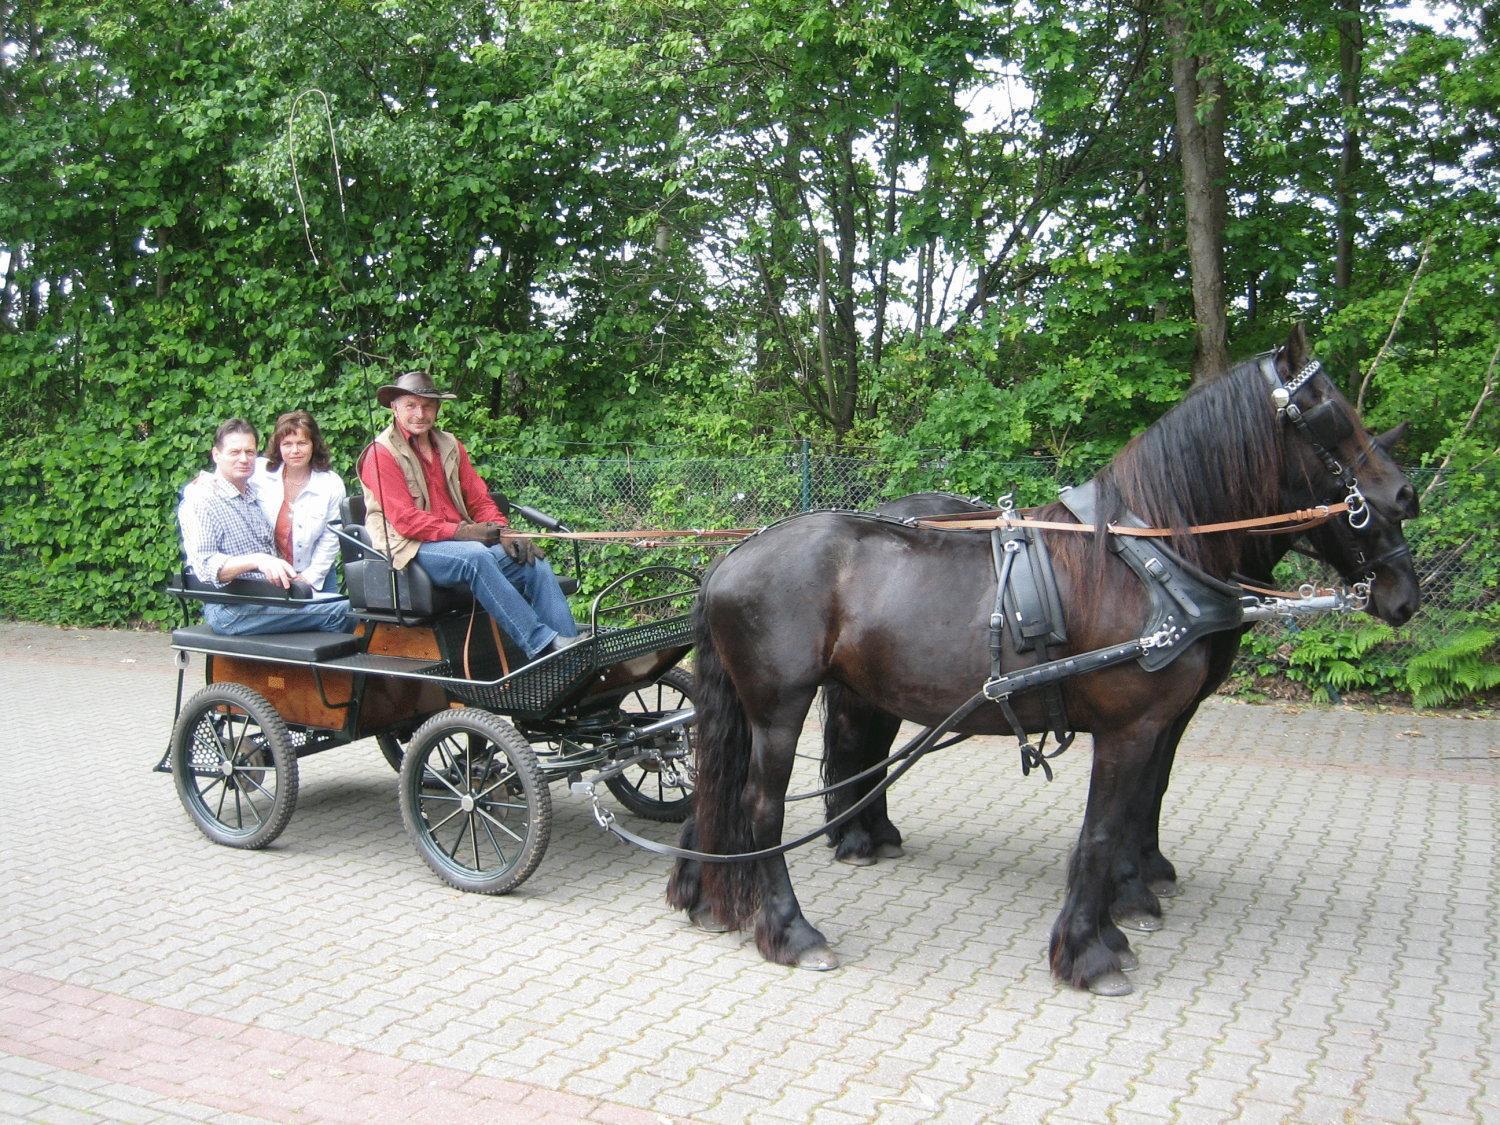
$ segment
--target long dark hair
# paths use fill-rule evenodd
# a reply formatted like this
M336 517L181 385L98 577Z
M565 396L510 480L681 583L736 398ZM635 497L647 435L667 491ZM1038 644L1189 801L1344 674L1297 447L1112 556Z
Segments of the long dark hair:
M1127 507L1152 525L1182 531L1189 526L1272 513L1278 504L1284 456L1283 433L1255 359L1238 364L1220 377L1197 386L1164 416L1130 441L1099 476L1102 514L1113 520ZM1223 556L1236 550L1226 536L1173 535L1172 547L1194 564L1219 574L1239 560Z
M283 439L290 434L300 431L305 432L310 438L313 448L310 464L311 469L319 471L329 470L331 463L329 452L315 419L306 410L296 410L281 414L277 419L273 432L268 440L264 455L270 470L279 470L282 465L280 446Z
M1221 377L1200 384L1146 430L1136 435L1095 478L1098 489L1097 513L1101 523L1114 523L1128 509L1151 526L1174 529L1169 545L1188 562L1221 578L1243 564L1239 555L1244 546L1240 536L1182 534L1190 526L1269 514L1277 511L1285 455L1284 434L1255 359L1235 365ZM1049 547L1070 559L1063 565L1081 568L1090 556L1099 575L1108 554L1108 536L1083 537L1050 534ZM1061 505L1049 505L1038 512L1039 519L1067 518Z

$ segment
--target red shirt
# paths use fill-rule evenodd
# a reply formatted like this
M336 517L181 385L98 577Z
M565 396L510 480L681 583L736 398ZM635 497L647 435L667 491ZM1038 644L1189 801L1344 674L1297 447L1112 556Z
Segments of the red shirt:
M372 494L381 497L385 514L396 531L407 538L423 542L451 540L463 518L451 498L441 462L435 450L423 450L405 430L399 430L416 454L425 474L430 505L430 511L420 509L411 495L400 467L391 454L379 445L373 445L360 470L361 481ZM494 522L506 527L507 522L490 496L486 484L474 469L462 442L458 446L459 455L458 478L464 502L474 522Z
M289 564L293 561L291 498L285 495L274 528L274 536L278 555Z

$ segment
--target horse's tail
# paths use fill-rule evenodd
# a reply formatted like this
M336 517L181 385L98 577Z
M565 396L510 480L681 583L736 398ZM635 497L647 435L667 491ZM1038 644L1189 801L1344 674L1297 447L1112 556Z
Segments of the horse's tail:
M683 826L680 846L717 854L730 854L754 850L752 826L742 798L750 774L751 736L743 705L717 650L707 619L706 605L708 585L706 581L694 609L695 649L695 752L696 770L692 817ZM678 859L667 887L667 901L673 908L687 910L701 924L712 921L737 930L753 918L759 906L754 863L707 863Z

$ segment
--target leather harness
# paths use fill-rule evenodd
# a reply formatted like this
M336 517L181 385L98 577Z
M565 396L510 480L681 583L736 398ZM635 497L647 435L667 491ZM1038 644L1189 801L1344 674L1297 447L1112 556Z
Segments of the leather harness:
M1049 645L1066 644L1067 636L1050 555L1038 530L1024 524L994 528L991 536L997 582L996 605L990 619L991 678L984 693L999 705L1019 744L1023 777L1039 767L1050 781L1053 775L1047 760L1065 752L1077 734L1069 728L1060 682L1089 669L1076 663L1082 656L1056 662L1049 659ZM1235 630L1243 625L1242 589L1206 574L1160 542L1145 537L1109 533L1108 549L1136 574L1149 594L1150 608L1143 636L1155 638L1155 645L1111 651L1107 662L1093 664L1100 668L1134 658L1149 672L1167 667L1197 640L1212 633ZM1048 731L1057 739L1056 749L1047 753L1045 732L1039 747L1031 744L1009 701L1012 693L1040 690ZM1097 488L1091 483L1063 489L1059 499L1086 529L1096 526ZM1002 634L1008 631L1012 649L1019 654L1035 651L1038 665L1006 676L1001 670ZM1118 518L1120 527L1145 528L1145 522L1128 510Z

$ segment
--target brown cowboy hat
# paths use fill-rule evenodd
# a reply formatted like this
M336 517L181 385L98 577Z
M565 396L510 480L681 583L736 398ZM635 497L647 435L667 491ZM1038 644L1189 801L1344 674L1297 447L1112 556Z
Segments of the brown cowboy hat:
M395 398L408 394L436 400L456 400L458 395L438 390L428 375L423 372L412 371L400 375L394 383L380 387L375 394L382 407L390 407Z

